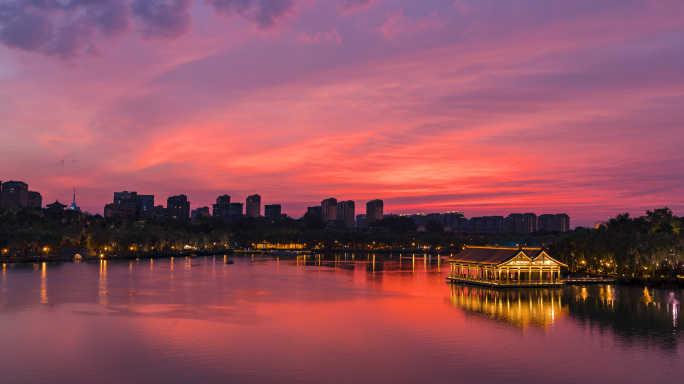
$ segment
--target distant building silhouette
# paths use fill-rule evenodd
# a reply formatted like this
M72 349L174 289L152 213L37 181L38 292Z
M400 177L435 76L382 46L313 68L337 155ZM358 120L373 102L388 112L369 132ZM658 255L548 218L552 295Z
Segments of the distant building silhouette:
M229 219L233 220L237 220L241 218L243 214L243 204L241 203L230 203L229 210Z
M272 204L270 205L264 205L264 217L270 221L276 221L281 219L281 214L282 216L281 209L281 205L279 204Z
M373 222L383 219L383 201L379 199L375 199L370 201L366 203L366 222L369 227Z
M191 219L197 219L203 217L210 217L210 211L209 207L200 207L191 211Z
M480 217L472 217L469 221L466 229L470 232L481 233L493 233L504 232L507 230L505 218L502 216L484 216Z
M543 214L538 217L538 231L548 231L565 232L570 230L570 220L569 215L562 213L558 214Z
M123 191L121 192L114 192L113 201L112 203L105 206L104 213L105 217L111 217L118 216L133 220L141 220L154 218L153 210L154 206L154 195L140 195L134 191Z
M227 195L221 195L216 198L216 204L212 204L212 215L215 217L227 220L230 215L230 200L231 200L230 196L226 194Z
M337 200L333 197L326 199L321 202L321 216L325 222L330 221L337 220Z
M355 202L351 200L337 202L337 219L342 222L343 229L344 228L350 229L355 227Z
M28 206L32 208L41 208L42 206L42 196L39 192L33 191L29 191L29 201Z
M166 207L165 209L163 205L156 205L158 206L153 206L148 213L148 218L150 219L157 220L161 221L166 220L167 214L167 212Z
M190 217L190 203L185 195L181 194L182 195L172 196L167 199L167 219L174 220L183 220L187 221Z
M261 207L261 195L255 194L247 197L246 201L246 205L245 209L246 209L245 215L248 217L261 217L260 205Z
M21 181L8 181L1 184L1 198L0 202L3 207L29 207L29 195L28 184Z
M537 218L536 214L532 213L510 213L506 219L506 226L508 232L520 233L532 233L537 231Z

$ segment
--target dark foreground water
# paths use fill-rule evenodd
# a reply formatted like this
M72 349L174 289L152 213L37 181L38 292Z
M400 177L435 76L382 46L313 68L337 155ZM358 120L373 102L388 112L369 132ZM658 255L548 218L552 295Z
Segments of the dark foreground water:
M0 276L0 382L5 383L277 383L499 383L623 383L684 382L684 356L680 315L684 291L608 286L594 286L547 289L497 290L445 283L448 265L430 257L356 255L324 259L288 260L259 257L232 258L236 263L227 266L224 256L68 264L5 265Z

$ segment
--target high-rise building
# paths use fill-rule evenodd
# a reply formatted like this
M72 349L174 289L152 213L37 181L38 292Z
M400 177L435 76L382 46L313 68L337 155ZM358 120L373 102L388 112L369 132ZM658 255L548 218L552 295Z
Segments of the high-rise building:
M536 214L532 213L512 213L505 219L506 223L506 227L509 232L522 233L532 233L537 231L537 218Z
M29 191L29 202L28 206L32 208L41 208L42 206L42 196L39 192L33 191Z
M472 217L468 223L467 228L470 232L483 233L488 233L505 232L507 228L504 216L483 216L481 217Z
M131 219L139 220L148 219L153 219L155 215L153 211L154 207L154 195L141 195L134 191L124 191L120 192L114 192L113 203L105 205L105 217L122 216Z
M261 215L260 211L261 201L261 196L257 194L247 196L246 203L246 211L245 213L247 217L260 217Z
M229 219L234 220L240 219L242 217L243 213L243 204L241 203L230 203L229 208Z
M337 219L341 221L344 228L354 228L355 220L355 202L350 200L346 201L342 201L338 202L337 207Z
M231 199L229 195L221 195L216 198L216 204L212 204L212 216L219 218L225 219L229 219L230 207L230 199Z
M19 181L8 181L1 184L1 196L2 194L1 203L3 207L29 207L29 195L28 186L26 183Z
M325 222L335 220L337 220L337 200L333 197L326 199L321 202L321 216Z
M176 220L189 220L190 216L190 203L185 195L181 194L182 195L172 196L167 199L167 219Z
M276 221L280 219L282 214L281 211L281 205L279 204L273 204L269 205L264 205L264 217L270 221Z
M376 221L382 220L383 216L383 201L379 199L375 199L370 201L366 203L366 221L369 226Z
M538 217L538 230L543 231L548 231L565 232L570 230L570 220L569 215L563 213L559 214L543 214Z

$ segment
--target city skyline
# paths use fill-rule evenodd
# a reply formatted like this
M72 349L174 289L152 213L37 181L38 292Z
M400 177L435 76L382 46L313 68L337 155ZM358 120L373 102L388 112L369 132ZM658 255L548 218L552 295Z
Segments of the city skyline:
M241 203L257 191L265 202L282 204L282 212L295 216L328 196L359 202L382 198L387 213L444 212L457 209L471 217L503 214L507 212L568 213L574 225L588 226L627 211L636 216L665 205L678 215L684 215L683 125L684 49L681 43L683 2L667 0L583 1L426 1L422 2L369 0L177 1L104 0L97 2L8 2L0 13L0 137L2 181L23 180L42 195L44 205L58 200L69 205L75 187L82 210L100 214L112 191L126 190L166 197L185 193L195 207L212 206L217 196L227 193Z
M239 203L237 199L233 199L233 203L230 203L232 196L225 194L221 195L215 198L216 204L211 203L207 205L197 204L192 204L191 200L184 193L179 196L167 196L167 208L169 207L168 202L180 197L184 199L185 203L189 205L186 210L190 219L190 212L196 209L208 209L208 216L224 217L229 212L217 211L217 206L220 201L229 205L239 205L242 212L241 216L250 217L267 217L271 215L251 214L247 213L246 208L250 203L250 199L255 199L254 204L252 209L256 212L260 212L263 205L264 209L268 206L278 206L279 213L282 205L282 204L275 202L261 204L261 196L258 194L249 195L244 198L245 203ZM445 211L419 212L404 212L388 211L383 213L384 199L373 199L366 202L366 212L370 209L375 212L377 203L379 207L380 216L396 215L399 216L425 216L451 214L458 214L468 219L486 219L498 217L503 218L503 211L489 213L484 215L468 215L464 212L455 209ZM127 198L131 196L135 196L140 199L141 207L136 209L146 211L157 206L163 207L163 195L158 197L162 199L154 203L155 195L151 194L140 194L136 191L122 191L120 192L113 192L114 198L114 204L110 203L105 203L101 213L97 211L93 212L85 210L85 212L93 215L98 214L106 216L114 214L121 214L121 212L116 213L114 209L109 207L119 206L121 198ZM348 204L352 207L350 213L353 213L355 201L353 200L338 201L334 196L321 201L321 205L311 207L309 202L304 202L300 204L306 205L306 209L297 213L292 213L282 212L293 219L302 218L305 213L313 208L319 209L324 221L334 221L339 220L340 206L337 204L342 204L346 207ZM562 232L577 227L593 227L601 223L608 222L602 219L598 219L591 222L586 222L574 223L573 227L568 224L563 225L556 223L552 225L563 227ZM28 191L28 184L22 181L9 180L6 185L15 184L23 184L27 193L38 195L39 201L43 199L39 191ZM330 201L334 202L333 210L335 218L331 218L326 216L324 207ZM570 216L552 208L545 211L538 216L556 216L561 215ZM536 216L536 212L524 213L509 210L508 216L522 215L526 215L530 214ZM80 213L81 209L80 206L76 206L76 192L74 188L73 193L73 201L70 210L74 210L75 206ZM33 203L27 201L25 206L40 207L41 204ZM639 213L627 212L636 217L641 216ZM49 203L45 200L42 208L47 208ZM144 219L139 212L135 215L139 219ZM60 203L58 199L53 203ZM348 217L354 217L360 215L352 215ZM0 184L5 185L0 179ZM363 213L364 219L367 213ZM532 233L537 230L531 230ZM178 209L174 205L174 209ZM213 205L213 209L209 208ZM609 217L605 220L613 218Z

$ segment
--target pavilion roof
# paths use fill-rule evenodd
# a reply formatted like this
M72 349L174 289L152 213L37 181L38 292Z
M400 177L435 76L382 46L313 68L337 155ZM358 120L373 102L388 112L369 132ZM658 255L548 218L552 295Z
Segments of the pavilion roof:
M56 200L55 202L51 204L48 204L45 206L50 207L59 208L63 208L68 207L65 205L60 203Z
M532 260L541 254L542 250L541 248L500 247L484 247L466 246L463 250L450 257L449 261L458 262L495 265L508 261L517 255L522 252Z

